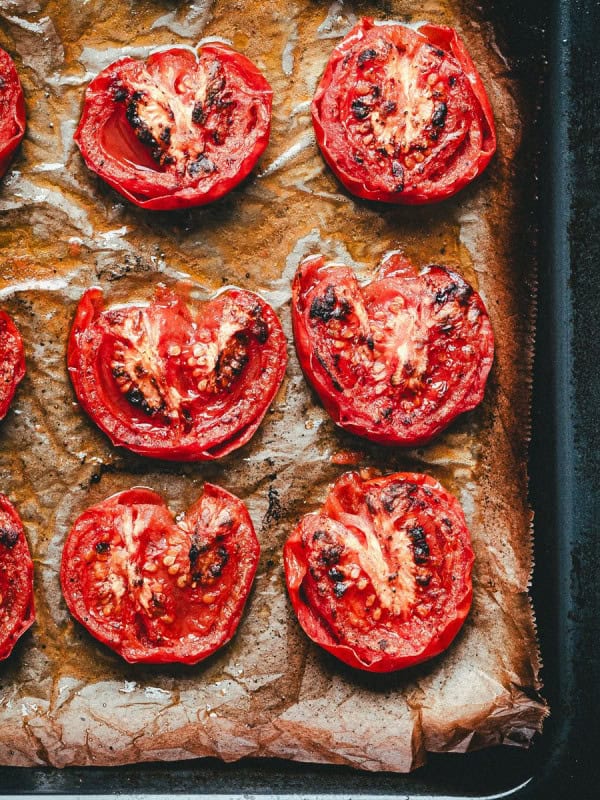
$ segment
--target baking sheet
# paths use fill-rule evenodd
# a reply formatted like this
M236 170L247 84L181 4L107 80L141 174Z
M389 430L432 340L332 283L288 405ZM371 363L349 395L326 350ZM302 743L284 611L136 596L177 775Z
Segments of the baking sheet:
M21 154L0 189L1 302L20 324L28 355L28 374L0 431L0 484L21 512L36 561L38 623L0 667L0 764L107 764L213 755L229 761L246 755L264 755L406 772L424 762L427 751L463 751L494 743L527 744L547 713L539 694L539 660L527 588L531 567L530 513L527 504L526 471L535 269L527 255L523 203L513 159L528 121L517 86L488 26L455 3L293 3L45 3L0 1L0 44L14 56L22 74L29 116L28 133ZM253 442L217 464L180 466L146 460L115 450L74 403L65 368L66 334L79 296L90 285L102 285L111 301L147 297L154 284L190 277L208 293L230 283L258 291L278 310L291 343L289 311L290 280L301 257L317 251L345 261L365 275L386 250L399 247L420 264L438 261L460 272L478 288L488 306L497 339L497 354L485 402L425 449L401 452L370 445L336 430L306 385L291 348L287 380ZM322 502L328 484L343 471L330 457L349 450L355 452L360 466L429 471L460 497L470 524L476 556L473 611L457 640L442 658L392 677L357 674L315 648L302 634L286 601L280 547L296 519ZM220 653L195 668L127 666L70 620L60 593L57 570L65 534L81 510L120 489L143 483L162 492L174 511L181 511L199 495L204 479L219 483L246 500L264 548L256 584L237 637ZM488 89L498 125L499 153L482 179L452 200L433 208L393 208L356 201L342 191L317 152L308 111L311 96L332 47L360 15L368 12L405 20L423 19L455 25L463 35ZM208 208L173 214L144 212L130 206L86 169L72 142L83 89L96 72L123 53L143 55L155 47L216 35L227 39L262 67L275 90L272 140L255 174L224 200Z

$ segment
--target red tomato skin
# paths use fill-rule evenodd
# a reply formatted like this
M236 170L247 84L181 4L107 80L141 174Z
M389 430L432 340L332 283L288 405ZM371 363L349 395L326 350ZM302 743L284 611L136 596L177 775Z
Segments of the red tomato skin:
M19 332L10 316L0 309L0 421L6 416L18 385L25 375L26 368L23 344Z
M257 123L259 132L234 173L203 185L183 185L170 175L154 170L150 182L148 178L149 165L135 165L130 159L116 160L100 142L99 135L114 111L114 87L118 79L120 69L137 61L129 57L119 59L96 76L86 89L83 111L74 138L87 165L125 198L141 208L152 210L174 210L199 206L214 202L228 193L249 175L268 144L271 124L272 89L260 71L248 58L222 43L212 42L202 46L197 56L182 47L153 53L146 61L148 66L167 64L172 60L194 69L199 58L211 56L227 65L234 65L247 81L248 91L253 91L260 100Z
M369 18L363 18L334 50L327 65L312 102L311 110L315 134L323 157L338 179L352 194L363 199L402 205L421 205L439 202L453 196L470 183L484 171L496 151L497 141L494 120L490 102L480 77L472 60L454 29L448 27L428 24L420 27L417 32L395 23L380 25ZM402 191L387 191L368 185L368 175L359 175L343 166L331 151L331 144L337 137L324 123L322 117L322 107L329 88L336 79L336 72L354 48L375 27L380 33L387 29L393 31L399 27L403 28L411 38L420 37L451 54L463 70L478 104L478 111L483 129L483 141L478 156L448 180L441 179L434 185L406 185Z
M0 493L0 517L4 517L2 530L0 532L0 592L2 596L0 603L0 661L9 657L17 641L35 622L35 610L33 588L34 567L21 520L16 510L7 497ZM10 606L7 619L2 615L8 602ZM7 522L10 528L6 528Z
M158 437L145 424L138 430L114 416L106 400L106 394L100 374L99 355L102 343L102 333L94 326L105 310L102 291L96 287L86 291L79 304L70 334L67 358L69 374L80 405L114 445L144 456L171 461L208 461L223 457L248 442L259 427L283 380L287 364L286 340L279 319L271 307L256 294L239 289L231 289L216 296L208 305L228 295L241 304L259 304L269 332L268 343L262 365L261 380L256 380L256 388L247 390L255 395L252 409L248 401L244 416L239 413L234 421L238 426L229 428L224 415L221 420L215 418L200 436L189 435L183 440L174 439L165 434Z
M332 489L321 512L314 512L305 516L288 539L284 547L283 556L287 588L291 603L300 625L311 640L347 665L365 671L379 673L388 673L411 667L441 654L448 648L462 627L472 605L472 588L471 575L474 559L469 533L462 509L458 501L430 476L418 473L399 473L363 482L357 473L346 473L339 478ZM424 646L396 654L381 652L377 650L350 646L336 639L328 625L307 601L304 586L308 571L306 550L302 542L302 532L305 525L316 525L340 485L357 482L367 487L384 487L392 481L402 480L425 488L443 503L443 511L453 518L459 527L460 551L459 563L453 565L452 586L453 608L446 611L444 618L436 623L430 639Z
M5 174L17 148L24 136L26 127L26 116L24 98L21 84L13 60L5 51L0 48L0 79L2 79L2 87L0 91L0 178Z
M243 531L241 535L241 573L235 586L236 595L215 623L215 629L203 638L197 636L176 638L157 645L141 634L143 627L141 623L133 626L121 620L109 617L105 624L97 610L92 609L85 596L86 584L85 579L89 556L81 552L81 545L86 533L86 527L101 526L106 519L117 518L126 509L138 506L143 509L154 506L162 517L165 528L169 524L181 534L181 526L174 523L173 516L158 493L145 487L137 487L118 493L91 507L78 517L67 537L63 551L60 574L62 593L72 616L96 639L113 650L129 663L145 663L156 664L179 663L193 665L203 661L229 642L238 628L254 579L260 555L260 546L247 510L243 502L219 486L205 483L203 494L185 515L184 523L194 519L206 498L225 504L232 512L238 525ZM170 590L177 591L173 585ZM180 608L186 606L180 602Z
M351 269L342 265L326 264L322 255L310 256L301 263L294 278L292 290L292 319L295 347L303 372L336 425L358 436L384 445L410 447L426 444L436 437L459 415L475 408L483 400L486 383L494 358L494 336L483 301L460 276L442 267L433 266L424 268L420 273L403 256L393 253L383 261L373 281L360 288ZM351 282L372 301L380 294L393 291L402 299L403 284L407 284L407 297L411 297L410 283L432 274L433 270L441 271L449 280L471 292L469 303L477 309L480 328L477 338L478 360L474 373L464 387L459 384L463 396L457 393L458 400L440 408L416 422L400 427L394 415L385 420L376 417L378 397L369 397L369 387L363 390L356 387L347 390L337 382L335 373L325 367L318 350L322 342L321 334L311 329L308 299L312 291L329 282L339 287ZM393 265L400 261L399 269Z

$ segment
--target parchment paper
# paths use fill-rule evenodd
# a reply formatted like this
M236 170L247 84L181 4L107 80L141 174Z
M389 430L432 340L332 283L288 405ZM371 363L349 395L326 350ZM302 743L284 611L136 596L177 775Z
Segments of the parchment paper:
M0 764L109 764L213 755L230 761L250 754L346 764L365 769L407 771L424 763L427 751L464 751L498 743L526 745L540 727L547 708L538 695L540 664L527 588L532 566L526 472L535 276L527 245L527 202L515 156L528 126L519 86L495 41L492 26L456 2L321 3L308 0L221 2L0 0L0 44L14 56L27 94L28 130L22 150L0 188L0 303L16 317L26 344L28 373L0 430L0 487L19 508L35 558L38 622L0 667ZM102 285L110 302L147 297L158 281L174 282L185 276L209 292L229 283L259 291L279 312L290 340L289 375L253 442L219 463L182 466L146 460L114 449L77 406L65 370L66 337L77 301L88 285ZM353 451L358 466L428 471L459 497L467 514L476 553L473 611L449 652L427 664L393 676L358 674L318 649L301 632L286 598L281 560L281 546L298 517L322 503L328 485L346 468L331 462L332 454ZM459 271L479 289L490 311L498 350L484 405L455 424L431 446L406 452L369 445L337 430L303 381L293 350L289 310L290 280L301 257L319 251L368 273L385 251L400 246L418 265L437 261ZM207 478L234 492L246 501L263 547L254 590L235 641L209 660L193 668L128 666L71 620L61 596L57 571L65 535L78 513L116 491L142 484L162 492L176 513L195 500ZM408 21L427 20L455 25L464 37L488 89L497 119L500 151L482 179L450 201L428 208L397 208L359 202L343 192L317 152L309 116L309 101L332 48L362 13ZM245 184L211 207L176 214L144 212L128 204L85 168L72 140L85 84L102 68L124 53L143 56L153 47L177 43L193 45L206 36L223 36L265 71L275 94L272 140L257 170Z

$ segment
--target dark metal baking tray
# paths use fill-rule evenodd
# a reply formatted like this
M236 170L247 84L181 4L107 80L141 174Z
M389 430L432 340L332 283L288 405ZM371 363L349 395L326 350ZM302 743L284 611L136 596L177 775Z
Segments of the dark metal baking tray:
M174 794L236 796L354 797L439 798L508 797L526 799L599 798L600 772L597 751L600 740L600 417L600 318L597 311L600 286L600 158L596 155L600 134L600 48L600 2L596 0L496 0L486 3L517 69L539 75L542 90L532 93L531 103L543 99L527 151L538 156L527 163L532 202L531 230L539 265L539 297L534 382L533 433L530 455L531 499L535 512L535 568L532 589L544 662L543 680L552 711L543 734L531 749L500 748L464 755L432 755L427 766L410 775L361 773L350 769L257 760L228 765L209 759L181 763L104 768L40 769L0 768L0 795L93 795L164 796Z

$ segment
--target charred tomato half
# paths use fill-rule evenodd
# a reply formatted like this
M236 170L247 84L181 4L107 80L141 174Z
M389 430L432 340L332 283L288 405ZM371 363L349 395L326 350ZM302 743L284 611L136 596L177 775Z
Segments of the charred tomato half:
M11 653L16 642L31 626L35 620L33 585L33 564L21 520L16 510L5 495L0 494L0 661L7 658Z
M24 99L22 88L13 60L5 51L0 48L0 178L4 175L12 158L24 135L26 126L26 119Z
M478 72L456 31L444 26L424 25L417 30L398 23L379 23L363 18L333 51L312 103L312 116L318 143L326 160L338 178L349 191L362 198L400 204L419 204L435 202L453 195L479 175L485 168L496 150L496 136L491 106Z
M174 48L154 53L144 61L124 57L102 71L87 87L81 119L75 134L75 140L87 165L131 202L146 209L165 210L202 205L220 198L248 176L268 143L271 117L272 91L264 76L248 58L221 43L212 42L203 45L197 54L187 48Z
M64 545L60 576L63 594L73 616L96 638L130 662L166 663L175 662L194 664L210 655L229 641L238 627L257 567L260 549L249 515L242 501L220 487L205 483L203 495L177 523L160 496L149 489L137 487L117 494L88 509L75 522Z
M388 672L411 666L440 654L448 647L460 629L470 609L472 594L471 574L473 559L470 537L460 504L436 480L423 474L401 473L366 480L356 473L346 473L337 480L319 511L304 516L285 544L284 563L289 596L301 626L313 641L347 664L360 669L376 672Z
M6 416L17 387L25 374L26 368L23 344L19 332L10 316L0 309L0 420Z
M211 460L225 455L248 442L257 429L282 382L286 366L286 339L274 310L256 294L234 287L205 302L195 301L180 292L161 287L149 304L122 305L105 309L101 289L88 289L79 303L71 331L68 350L68 369L79 403L114 444L146 456L181 461Z
M296 349L304 372L337 425L355 434L383 444L410 446L426 443L439 433L458 415L479 405L484 395L486 380L493 361L494 341L492 329L483 301L470 285L457 274L441 266L431 265L418 272L405 257L396 252L384 259L374 280L361 287L352 268L341 265L327 265L323 256L311 256L301 264L294 278L292 316Z

